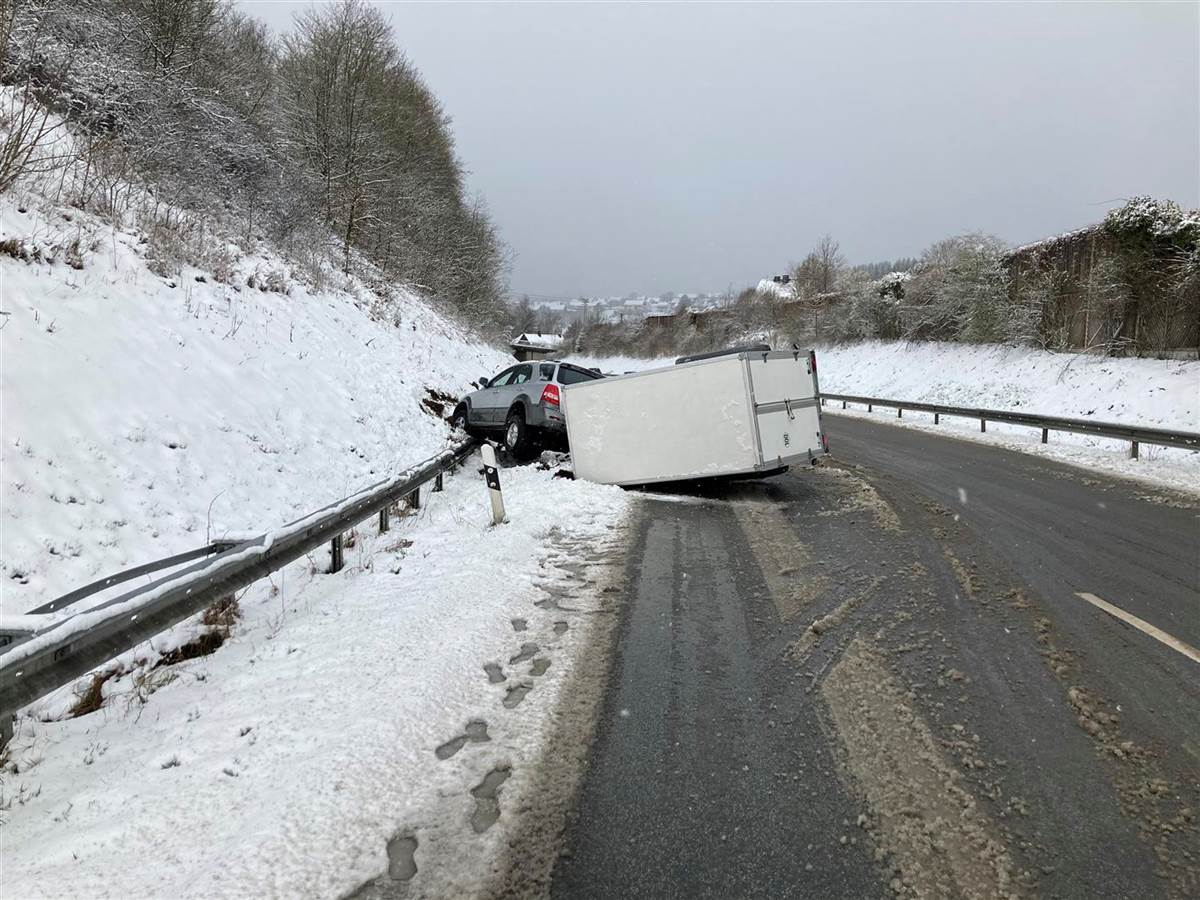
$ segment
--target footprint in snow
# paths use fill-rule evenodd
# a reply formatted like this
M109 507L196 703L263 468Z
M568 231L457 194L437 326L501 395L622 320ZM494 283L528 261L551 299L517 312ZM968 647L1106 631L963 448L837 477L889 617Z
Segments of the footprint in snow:
M499 819L500 814L499 795L500 787L511 775L511 767L501 766L490 771L479 785L470 790L476 802L476 808L471 818L472 829L478 834L485 832Z
M514 708L522 702L525 697L534 687L530 684L523 684L508 688L502 703L505 708L510 709Z
M396 837L389 841L387 847L387 852L389 860L388 875L392 880L408 882L417 874L417 866L415 860L415 853L418 847L418 841L416 835L404 834Z
M538 653L540 648L536 643L523 643L519 652L510 658L510 664L516 664L530 659Z
M439 760L445 760L454 756L468 742L477 743L490 741L486 722L479 720L472 720L466 724L465 733L442 744L435 750L435 754Z

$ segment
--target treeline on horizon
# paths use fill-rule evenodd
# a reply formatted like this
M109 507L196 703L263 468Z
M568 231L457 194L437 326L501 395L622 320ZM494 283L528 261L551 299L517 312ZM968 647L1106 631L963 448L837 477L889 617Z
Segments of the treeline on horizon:
M270 241L317 281L330 264L347 271L365 257L387 281L409 284L474 327L495 328L504 317L505 250L482 203L468 196L448 117L433 93L399 48L381 12L358 0L310 8L297 16L290 31L276 39L262 22L237 10L229 0L8 0L0 5L0 82L18 88L3 116L10 128L0 155L0 191L11 189L32 166L43 172L53 161L83 172L70 181L70 195L55 199L146 230L160 270L186 263L219 267L227 242ZM72 128L75 160L27 146L45 136L47 110L63 116Z
M930 340L1017 344L1053 350L1077 349L1114 355L1195 352L1200 342L1200 214L1172 202L1137 196L1111 211L1101 223L1022 248L1012 248L995 236L973 233L937 240L918 257L863 265L848 265L837 241L828 234L799 262L788 267L786 282L728 292L717 310L690 310L683 302L673 316L609 324L586 318L564 323L569 348L585 354L661 356L705 351L755 339L775 344L876 339ZM533 321L543 330L555 326L551 316L518 303L514 312L519 325Z

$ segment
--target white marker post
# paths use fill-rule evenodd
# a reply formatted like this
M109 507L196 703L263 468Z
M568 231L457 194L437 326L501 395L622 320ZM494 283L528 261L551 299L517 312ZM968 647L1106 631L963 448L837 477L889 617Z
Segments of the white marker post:
M499 525L506 521L505 511L500 484L495 449L490 443L483 443L481 453L484 464L485 480L489 491L492 513L493 525Z

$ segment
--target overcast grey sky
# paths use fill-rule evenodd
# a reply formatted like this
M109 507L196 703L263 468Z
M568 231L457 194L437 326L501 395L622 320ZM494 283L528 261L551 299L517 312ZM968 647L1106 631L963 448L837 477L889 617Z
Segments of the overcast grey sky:
M452 117L459 152L514 254L513 291L570 296L705 290L744 286L797 260L828 230L855 263L914 255L940 237L979 229L1019 243L1099 220L1117 198L1146 194L1200 206L1200 6L1194 3L807 4L439 3L380 2L406 55L421 71ZM307 3L252 0L241 5L282 31Z

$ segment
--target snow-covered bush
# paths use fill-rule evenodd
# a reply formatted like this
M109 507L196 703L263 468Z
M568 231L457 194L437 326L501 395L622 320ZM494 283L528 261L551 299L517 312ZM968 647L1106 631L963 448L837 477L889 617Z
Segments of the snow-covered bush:
M977 342L996 341L1003 337L1004 308L1007 302L1007 283L1001 260L1005 245L997 238L980 234L968 234L939 241L926 250L906 285L904 327L906 337L917 339L965 340Z
M1175 202L1168 200L1161 201L1145 196L1133 198L1121 207L1110 211L1105 218L1104 226L1106 230L1124 244L1147 248L1157 245L1167 245L1180 248L1195 248L1200 241L1200 214L1196 211L1186 212Z

